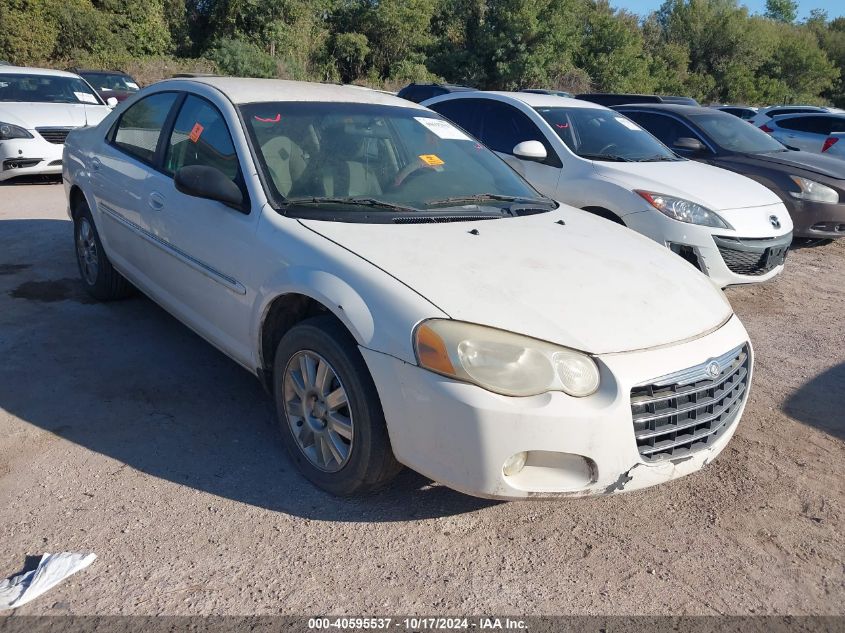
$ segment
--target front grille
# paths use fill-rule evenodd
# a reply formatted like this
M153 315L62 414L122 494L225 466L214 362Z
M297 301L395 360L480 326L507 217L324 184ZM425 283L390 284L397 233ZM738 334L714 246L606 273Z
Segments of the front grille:
M734 238L718 236L714 236L714 240L727 267L734 273L749 276L760 276L766 274L784 262L791 242L791 233L787 238L765 239Z
M631 404L634 432L639 453L646 462L681 457L705 447L726 431L735 420L747 393L750 371L750 350L746 344L717 358L688 369L657 379L650 384L634 387L631 392ZM720 370L716 375L715 362Z
M38 158L32 159L24 158L5 159L2 164L3 170L8 170L32 167L39 164L42 159Z
M43 127L35 128L41 136L47 141L54 144L64 144L69 132L74 128Z

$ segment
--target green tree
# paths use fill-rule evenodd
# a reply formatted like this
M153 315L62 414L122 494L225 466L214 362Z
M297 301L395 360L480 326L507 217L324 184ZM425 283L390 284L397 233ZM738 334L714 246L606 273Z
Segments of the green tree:
M649 92L654 88L654 82L649 71L649 61L645 53L643 35L635 15L614 11L606 0L598 0L589 3L580 44L574 55L574 63L589 75L596 90L618 92Z
M765 16L774 20L786 23L794 23L797 17L798 3L796 0L766 0L766 9Z
M342 80L347 83L354 81L363 75L366 65L366 59L370 52L367 37L361 33L341 33L334 36L331 47L331 55L337 62L339 72Z
M277 73L277 65L273 57L263 51L254 43L228 38L219 40L208 52L208 56L217 66L222 73L234 76L253 77L275 77Z

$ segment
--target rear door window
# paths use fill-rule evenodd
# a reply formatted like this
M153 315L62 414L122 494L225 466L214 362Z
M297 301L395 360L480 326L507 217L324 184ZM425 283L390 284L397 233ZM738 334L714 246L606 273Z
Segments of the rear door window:
M145 163L153 165L162 129L173 105L177 97L176 93L168 92L153 94L139 101L127 109L120 118L113 132L112 144L124 152Z
M452 121L460 127L477 137L480 135L480 121L478 115L478 111L480 106L484 105L484 101L476 99L456 99L435 104L431 106L431 109L439 113Z
M830 124L828 117L808 116L798 116L776 120L776 125L782 129L819 134L828 134L830 130Z
M515 146L524 141L535 140L541 142L545 147L547 154L546 164L560 167L562 164L540 128L524 114L514 107L505 103L487 100L481 110L481 130L480 137L487 146L495 151L511 155Z

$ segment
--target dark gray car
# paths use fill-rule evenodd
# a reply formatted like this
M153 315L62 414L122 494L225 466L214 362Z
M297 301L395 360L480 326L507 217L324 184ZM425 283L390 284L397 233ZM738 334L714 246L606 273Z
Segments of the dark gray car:
M631 104L614 108L636 122L682 156L733 171L751 178L770 188L782 199L793 220L795 236L816 239L845 237L845 161L809 152L790 149L764 132L732 115L710 108L661 104Z

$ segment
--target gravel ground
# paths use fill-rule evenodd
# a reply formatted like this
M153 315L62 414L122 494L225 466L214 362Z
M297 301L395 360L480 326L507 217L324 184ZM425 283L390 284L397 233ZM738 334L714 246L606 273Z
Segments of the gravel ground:
M313 489L292 469L272 428L270 404L257 381L144 297L107 305L90 303L79 286L61 185L0 186L0 578L19 571L26 555L50 551L95 551L99 558L92 566L16 612L22 614L487 614L845 614L845 493L845 242L793 250L784 275L766 286L731 289L726 294L750 331L757 355L755 380L744 418L730 446L705 471L653 489L613 497L553 502L497 503L462 496L406 471L389 491L365 500L339 501Z

